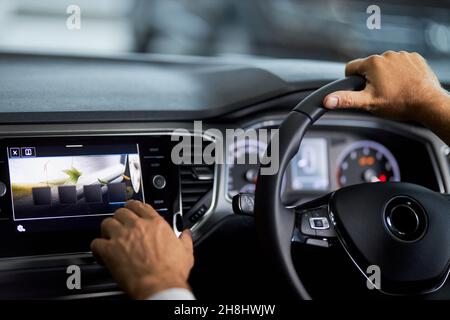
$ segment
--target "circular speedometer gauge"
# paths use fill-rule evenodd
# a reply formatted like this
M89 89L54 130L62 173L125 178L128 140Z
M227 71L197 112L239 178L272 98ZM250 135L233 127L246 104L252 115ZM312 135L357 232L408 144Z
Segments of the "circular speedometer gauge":
M337 186L342 187L362 183L395 181L400 181L400 171L397 161L389 150L379 143L372 141L358 141L345 148L338 159L337 166Z
M228 195L230 198L239 193L254 193L259 169L259 160L264 154L267 148L267 144L257 140L251 139L247 139L243 140L238 140L238 142L230 145L228 152Z

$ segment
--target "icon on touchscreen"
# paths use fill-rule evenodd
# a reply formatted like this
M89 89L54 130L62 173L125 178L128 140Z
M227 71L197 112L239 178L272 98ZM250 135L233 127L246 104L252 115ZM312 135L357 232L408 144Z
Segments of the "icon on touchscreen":
M108 189L109 204L110 203L125 203L127 199L127 191L126 184L124 183L112 183L107 185Z
M77 195L76 186L74 185L66 185L62 186L58 186L58 190L59 200L61 204L75 204L77 200Z
M9 152L10 158L20 158L21 154L20 152L20 148L9 148Z
M101 185L99 184L95 184L93 185L85 185L83 188L84 192L84 196L87 203L101 203L102 201L102 194Z
M33 200L35 205L51 205L52 200L51 193L51 188L49 187L34 187L36 188L32 188L32 194Z
M35 147L22 147L21 149L21 153L22 157L35 157L36 155L36 151Z

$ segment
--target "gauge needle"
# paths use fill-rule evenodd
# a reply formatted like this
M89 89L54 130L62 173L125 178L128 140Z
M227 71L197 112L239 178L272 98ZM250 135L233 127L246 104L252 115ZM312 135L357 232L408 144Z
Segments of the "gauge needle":
M363 176L364 181L373 183L376 182L386 182L387 178L385 174L384 173L380 173L379 177L373 169L368 169L364 171Z
M366 182L379 182L380 180L376 173L374 169L369 168L363 172L363 180Z
M246 180L249 182L256 184L257 177L258 175L258 171L254 169L250 169L246 171L245 176Z

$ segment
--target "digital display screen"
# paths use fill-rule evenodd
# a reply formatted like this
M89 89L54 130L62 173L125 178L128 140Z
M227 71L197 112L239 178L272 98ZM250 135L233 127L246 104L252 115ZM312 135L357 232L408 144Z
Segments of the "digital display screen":
M144 201L144 197L139 150L138 144L95 145L27 146L7 147L13 217L16 231L20 233L32 231L35 226L32 222L40 221L44 223L50 220L57 220L101 217L113 214L115 210L124 205L127 200L133 199Z
M313 190L324 191L329 188L329 175L328 168L327 143L325 139L321 138L305 138L302 142L298 153L293 159L291 163L292 168L291 189L296 191L307 190Z

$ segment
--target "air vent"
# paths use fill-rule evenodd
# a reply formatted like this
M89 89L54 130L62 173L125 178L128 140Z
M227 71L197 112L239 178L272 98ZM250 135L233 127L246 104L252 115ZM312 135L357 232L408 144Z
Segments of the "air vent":
M212 199L212 193L214 182L214 165L208 165L203 163L201 164L184 164L180 166L181 193L183 217L184 217L185 224L192 225L202 218L211 205ZM190 153L194 156L194 152Z
M193 207L209 192L211 191L213 187L214 167L205 165L183 165L180 167L181 183L181 189L183 212L184 214L188 214Z

